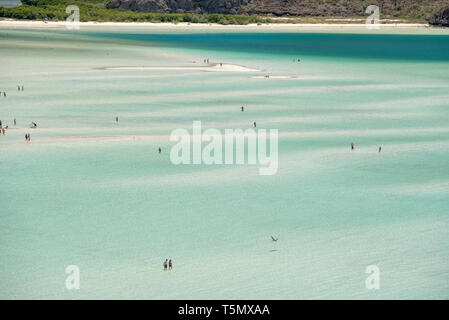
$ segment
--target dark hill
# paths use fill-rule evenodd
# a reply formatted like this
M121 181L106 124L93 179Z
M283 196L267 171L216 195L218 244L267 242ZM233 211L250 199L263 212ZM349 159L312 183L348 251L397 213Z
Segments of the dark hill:
M106 5L107 8L119 8L136 11L147 12L163 12L172 13L176 12L209 13L243 14L284 16L288 15L301 16L315 16L344 17L365 16L365 8L373 4L379 6L381 17L387 18L402 17L422 19L431 17L436 12L442 8L449 7L449 0L110 0Z

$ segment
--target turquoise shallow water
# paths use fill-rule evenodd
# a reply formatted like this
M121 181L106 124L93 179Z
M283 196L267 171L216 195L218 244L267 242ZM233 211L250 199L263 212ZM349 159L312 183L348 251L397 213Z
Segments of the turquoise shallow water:
M449 298L449 125L449 36L428 31L422 34L318 33L184 33L104 29L78 31L0 29L0 90L8 92L7 98L0 97L0 120L10 128L0 139L0 209L0 298L22 298L169 298L362 299ZM260 128L279 129L279 172L273 176L258 176L258 166L174 166L169 160L169 133L175 128L191 128L193 120L201 120L204 128L249 128L255 120ZM256 68L262 72L209 72L190 70L101 70L113 66L201 66L204 58ZM73 264L80 267L81 290L70 291L65 288L65 267ZM380 290L365 289L366 266L377 265L380 270ZM164 273L161 262L166 258L173 258L175 269ZM293 79L257 79L252 77L264 75L298 77ZM26 128L31 121L39 123L36 131ZM24 143L24 133L31 132L31 143ZM279 242L271 243L270 235L279 236ZM17 92L17 84L24 84L25 91ZM349 151L352 141L357 145L354 153Z

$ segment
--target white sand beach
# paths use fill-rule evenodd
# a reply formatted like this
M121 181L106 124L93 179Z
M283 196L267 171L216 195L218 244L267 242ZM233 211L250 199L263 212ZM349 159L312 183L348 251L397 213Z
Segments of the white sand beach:
M347 30L368 29L366 23L297 23L282 23L234 25L183 23L162 23L140 22L97 22L92 21L88 22L78 22L80 28L87 27L85 28L100 27L141 28L183 30L198 30L205 29L214 31L219 30L252 31L262 31L266 32L273 31L283 31L283 32L303 30L330 30L334 31L343 30ZM48 21L26 20L4 19L0 21L0 27L13 28L65 28L68 22L64 21ZM382 23L378 25L380 29L386 30L411 29L421 28L445 29L436 27L430 27L429 24L421 23ZM379 29L371 29L370 30L375 31Z
M134 66L112 67L106 67L101 69L106 70L186 70L216 72L257 72L262 70L256 69L234 64L224 63L213 63L203 66Z

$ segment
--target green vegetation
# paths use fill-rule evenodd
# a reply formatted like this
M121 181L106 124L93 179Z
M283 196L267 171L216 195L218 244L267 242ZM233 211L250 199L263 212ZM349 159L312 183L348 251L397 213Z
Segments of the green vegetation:
M231 24L236 25L273 23L362 23L366 18L365 9L367 4L376 3L381 7L381 19L397 19L393 22L405 22L424 23L431 12L435 12L445 0L422 0L422 6L416 4L411 0L390 0L386 1L376 0L304 0L296 6L288 7L284 2L274 5L270 0L253 0L255 4L250 5L243 11L245 15L177 13L148 13L119 9L106 9L105 5L109 0L22 0L22 5L14 8L0 8L0 17L6 18L51 21L65 21L69 14L65 12L67 5L77 5L80 9L80 20L84 22L88 21L107 22L164 22L179 23L183 22L190 23L215 23L225 25ZM346 5L341 5L341 1L345 1ZM266 16L268 12L272 12L271 16ZM271 4L270 8L265 6ZM261 16L262 11L265 15Z
M181 22L194 23L216 23L225 25L230 24L243 25L248 24L267 23L274 22L270 19L257 16L249 16L214 14L169 13L149 13L137 12L119 9L106 9L104 6L106 0L22 0L22 5L14 8L4 8L0 7L0 17L19 19L58 21L63 21L70 15L65 12L67 5L77 5L80 9L80 21L85 22L89 21L106 22L168 22L177 23Z

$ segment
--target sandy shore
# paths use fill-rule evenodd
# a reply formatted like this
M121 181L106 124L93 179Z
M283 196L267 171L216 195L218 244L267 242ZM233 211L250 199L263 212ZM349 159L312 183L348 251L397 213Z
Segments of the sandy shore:
M239 65L223 63L215 63L202 66L130 66L114 67L110 67L100 68L103 70L192 70L214 72L257 72L261 70L251 68Z
M258 31L281 31L316 30L360 30L360 29L373 31L385 29L416 29L429 28L429 24L391 23L380 24L378 29L370 29L363 23L340 23L318 24L297 24L287 23L265 24L231 25L209 24L173 23L128 22L79 22L79 28L104 27L114 27L163 29L194 30L208 29L206 30L242 30L249 31L253 30ZM0 21L0 28L65 28L67 23L64 21L51 21L47 22L41 21L16 20L6 19Z

